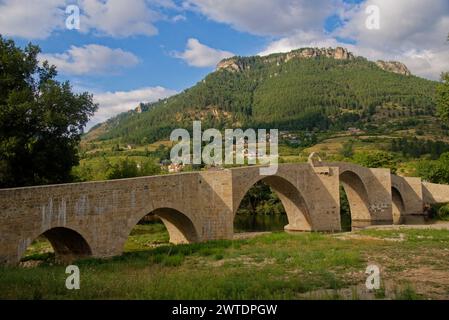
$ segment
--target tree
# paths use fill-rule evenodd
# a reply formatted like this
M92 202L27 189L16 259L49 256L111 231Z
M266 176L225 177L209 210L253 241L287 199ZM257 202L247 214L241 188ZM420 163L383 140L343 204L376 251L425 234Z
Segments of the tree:
M107 178L112 180L117 179L121 179L138 177L139 175L139 170L138 166L136 162L128 158L127 158L119 160L116 164L112 166L112 170L109 173Z
M142 176L150 176L157 175L161 173L161 170L160 165L156 164L156 163L155 159L150 158L141 162L140 167L140 171L139 175Z
M55 66L50 66L47 61L40 65L37 58L40 51L39 47L30 44L23 49L17 47L13 41L4 39L0 35L0 187L14 187L43 184L68 182L72 180L71 171L72 167L78 164L78 148L83 129L91 117L97 109L97 105L93 103L93 96L87 93L74 94L69 82L61 83L55 80L57 73Z
M442 76L442 83L440 83L437 87L436 91L437 95L437 101L438 113L442 120L447 121L449 121L449 71L448 73L444 73Z
M397 169L397 163L393 155L390 153L382 151L374 151L370 152L364 152L356 153L354 157L355 162L365 167L370 168L387 168L391 169L392 173L396 173Z
M424 160L419 162L417 165L416 171L418 175L427 181L434 183L447 184L449 183L449 153L444 153L438 160L434 161L428 161Z
M343 157L348 158L349 158L353 157L354 153L354 142L353 140L349 140L343 144L342 148L340 151L340 153Z

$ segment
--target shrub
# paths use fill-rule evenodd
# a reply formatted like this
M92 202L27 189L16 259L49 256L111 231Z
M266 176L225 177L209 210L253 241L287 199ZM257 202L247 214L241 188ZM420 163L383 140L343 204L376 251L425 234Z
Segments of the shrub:
M359 152L354 155L354 161L359 164L366 167L371 168L390 168L393 174L397 172L397 162L392 154L384 151L372 151L370 152Z
M438 160L432 161L423 160L418 163L416 167L416 171L419 176L428 181L434 183L446 184L449 183L449 153L444 153Z
M439 208L438 213L438 218L441 220L445 221L449 221L449 204L446 204Z

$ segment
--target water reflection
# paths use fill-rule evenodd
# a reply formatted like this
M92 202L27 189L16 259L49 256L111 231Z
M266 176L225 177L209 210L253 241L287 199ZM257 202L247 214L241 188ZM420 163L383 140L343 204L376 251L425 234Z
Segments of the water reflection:
M275 231L282 231L287 224L288 226L288 220L287 215L283 214L270 215L252 214L238 214L235 219L234 225L234 229L236 233L247 232Z

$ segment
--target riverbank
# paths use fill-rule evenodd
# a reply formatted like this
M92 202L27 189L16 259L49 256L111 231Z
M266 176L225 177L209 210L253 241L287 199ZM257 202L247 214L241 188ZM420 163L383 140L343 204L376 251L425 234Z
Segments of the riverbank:
M81 280L81 290L70 291L65 288L65 266L55 265L50 254L29 256L28 267L4 268L0 270L0 299L7 299L449 299L449 230L415 229L386 230L370 229L351 233L352 237L337 236L328 234L310 233L291 234L282 232L257 234L253 237L244 237L231 241L217 241L200 244L173 246L165 244L167 238L162 228L143 226L133 234L127 244L127 251L123 256L106 260L89 259L74 263L80 268ZM381 289L369 292L365 285L367 277L365 272L368 265L378 265L381 272ZM29 261L39 261L33 264Z

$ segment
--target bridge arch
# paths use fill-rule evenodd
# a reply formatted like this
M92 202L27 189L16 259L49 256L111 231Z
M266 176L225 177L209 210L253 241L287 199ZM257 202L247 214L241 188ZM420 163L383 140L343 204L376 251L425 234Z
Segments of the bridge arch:
M56 260L59 262L70 262L79 259L88 257L92 255L92 250L90 245L86 238L79 232L67 227L54 227L44 232L34 236L31 241L27 243L26 241L19 245L19 251L18 260L20 261L23 257L27 249L32 242L40 237L45 237L50 243L54 251Z
M176 209L168 207L163 207L145 212L147 213L137 215L136 217L128 227L125 242L131 233L132 229L144 218L147 216L152 215L158 216L165 226L170 236L170 243L175 244L179 244L194 243L200 241L200 236L194 222L187 215Z
M403 218L406 211L406 206L403 195L402 194L399 189L394 186L392 186L392 200L393 220L394 224L400 224L403 222Z
M355 171L347 170L340 173L340 181L346 193L351 213L351 220L353 228L363 227L369 225L371 221L371 216L369 208L369 198L367 189L363 180Z
M259 176L246 182L246 186L242 190L235 203L236 204L234 209L233 218L235 220L236 215L245 195L258 183L262 182L269 186L273 192L275 192L282 204L286 212L289 224L285 226L285 230L290 231L312 231L310 214L305 200L298 189L287 178L280 176Z

